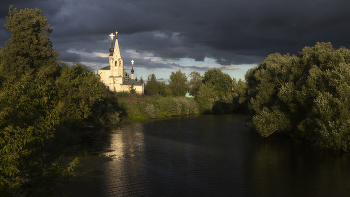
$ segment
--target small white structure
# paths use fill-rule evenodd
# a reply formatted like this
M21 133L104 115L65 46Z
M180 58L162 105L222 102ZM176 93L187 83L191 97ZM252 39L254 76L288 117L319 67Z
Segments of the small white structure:
M100 74L101 80L107 87L110 91L119 92L130 92L132 84L134 88L138 94L144 94L144 83L137 82L134 78L134 71L133 67L134 61L132 60L131 78L129 77L129 73L125 72L123 64L123 59L121 58L118 41L117 35L117 31L115 36L112 32L109 36L111 37L111 46L109 50L110 51L109 60L109 66L103 68L99 70L98 71L99 76ZM113 37L116 36L114 48L113 47Z

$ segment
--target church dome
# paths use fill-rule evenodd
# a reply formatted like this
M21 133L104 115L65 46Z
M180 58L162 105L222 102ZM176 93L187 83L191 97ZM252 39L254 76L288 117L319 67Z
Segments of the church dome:
M110 54L110 56L113 56L114 48L111 47L109 50Z

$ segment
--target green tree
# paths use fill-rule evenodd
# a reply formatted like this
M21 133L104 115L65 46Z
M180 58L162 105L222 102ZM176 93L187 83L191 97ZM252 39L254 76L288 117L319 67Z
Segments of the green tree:
M59 160L49 163L46 159L44 145L53 138L54 132L54 125L59 123L59 118L62 111L62 105L58 104L53 99L56 95L53 86L47 84L46 78L38 78L31 75L26 75L14 83L5 85L1 88L0 109L1 116L0 121L0 192L2 196L10 196L14 193L26 193L27 196L44 196L51 195L57 185L66 181L69 176L73 175L72 172L78 160L74 160L64 172L61 168L62 164ZM21 182L26 179L25 183Z
M200 74L201 73L197 72L194 71L190 73L189 76L191 78L189 84L190 92L194 95L196 95L198 91L201 84L202 84L203 78Z
M0 160L0 196L11 196L22 193L27 196L49 196L53 194L54 190L59 184L64 183L73 175L73 169L79 160L75 159L65 169L62 165L62 160L56 160L52 157L48 160L49 153L45 147L55 136L54 126L61 124L73 125L84 121L90 118L107 124L115 122L119 115L116 109L116 101L96 74L88 70L86 66L77 64L70 67L66 64L61 63L57 57L58 53L53 51L51 41L44 36L53 31L46 24L46 18L41 16L42 12L38 9L27 9L18 11L10 5L7 27L12 32L12 38L6 43L6 47L0 51ZM28 34L28 42L18 35L23 33L22 37Z
M217 93L215 94L219 95L222 94L226 94L227 92L231 92L233 82L231 78L228 74L222 72L221 70L217 69L213 69L205 72L204 76L204 80L206 84L211 84L214 89Z
M169 84L171 88L173 96L185 96L186 92L187 84L186 86L187 79L186 75L179 70L175 72L171 72Z
M49 25L46 24L47 20L42 14L42 12L39 8L31 9L27 8L19 11L11 5L9 9L9 16L6 18L8 23L3 26L11 32L12 36L6 44L6 48L2 49L2 55L1 60L3 76L7 78L18 79L23 73L36 73L40 70L39 74L52 74L56 73L59 52L54 51L52 47L52 42L46 36L53 32Z
M58 58L57 60L58 53L53 51L51 41L44 36L52 32L52 31L46 23L45 17L41 15L42 11L38 9L25 9L19 11L10 6L6 24L4 26L11 32L12 36L6 44L6 48L2 49L0 53L0 77L1 81L0 94L0 180L0 192L1 196L11 196L15 193L24 193L28 196L44 196L51 195L57 184L65 182L68 177L72 175L72 171L78 160L76 158L63 172L59 160L51 162L45 160L47 153L45 153L44 145L53 138L54 130L54 125L59 123L63 105L55 100L56 94L54 79L59 73Z
M232 92L234 99L233 104L234 102L235 109L241 112L247 112L248 110L247 103L248 102L243 100L240 98L244 98L244 96L247 90L247 86L246 82L242 81L243 80L239 79L238 83L235 78L233 78L233 92ZM240 101L242 100L242 102Z
M136 91L134 87L134 86L133 82L129 89L131 94L136 94Z
M172 94L171 90L170 85L165 83L166 82L158 82L159 91L160 92L158 93L164 97L168 96L172 96Z
M245 76L248 88L244 99L249 101L249 107L252 111L253 118L251 124L263 136L267 136L277 131L281 132L294 136L305 138L315 143L349 152L350 133L348 129L350 125L350 120L348 115L350 111L350 105L348 97L350 96L350 51L344 48L334 49L330 43L318 43L312 47L306 47L295 55L281 55L277 53L269 55L264 62L254 68L249 70Z
M197 93L197 95L195 98L198 104L201 111L202 112L207 113L212 111L212 108L217 97L215 93L214 88L211 84L201 84Z
M142 77L142 75L139 81L140 83L144 83L144 81Z
M151 77L151 79L148 78L148 80L145 86L145 93L148 95L157 95L159 91L158 81L157 83L156 78L154 74L152 74Z
M97 75L91 71L89 71L87 67L79 63L69 67L67 64L61 64L60 71L60 76L56 78L55 85L56 94L55 101L62 105L62 110L60 114L60 123L64 123L74 127L79 126L88 118L95 120L95 124L110 124L115 121L112 121L102 113L107 113L106 115L111 117L117 115L117 103L112 101L111 95L106 88ZM94 108L104 109L104 112L95 111ZM102 105L109 105L108 109Z

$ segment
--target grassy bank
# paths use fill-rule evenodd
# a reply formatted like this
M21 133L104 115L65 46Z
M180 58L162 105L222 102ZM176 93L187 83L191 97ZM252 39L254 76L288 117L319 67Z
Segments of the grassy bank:
M117 94L119 108L124 109L123 115L133 120L137 120L153 118L157 118L178 115L195 114L199 113L198 103L193 99L184 97L163 97L159 95L151 96L133 94L121 92Z

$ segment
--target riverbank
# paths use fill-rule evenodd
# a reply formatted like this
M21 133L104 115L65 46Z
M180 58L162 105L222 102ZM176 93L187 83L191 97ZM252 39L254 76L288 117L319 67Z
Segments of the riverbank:
M237 99L231 96L224 99L219 99L219 97L211 100L207 102L205 106L201 106L198 101L193 98L179 97L175 97L171 96L165 97L158 95L153 96L132 94L123 92L115 93L118 100L118 105L121 115L120 119L141 120L174 116L194 114L216 114L239 113L246 113L246 111L239 108L244 108L239 105Z
M126 93L121 93L117 93L118 103L119 108L122 110L121 115L128 118L132 120L141 120L154 118L158 118L172 116L194 114L200 113L198 104L193 98L179 97L163 97L159 95L151 96L141 95Z

